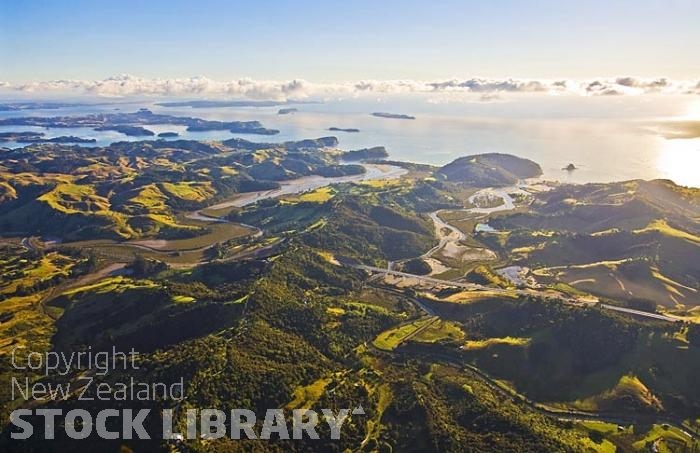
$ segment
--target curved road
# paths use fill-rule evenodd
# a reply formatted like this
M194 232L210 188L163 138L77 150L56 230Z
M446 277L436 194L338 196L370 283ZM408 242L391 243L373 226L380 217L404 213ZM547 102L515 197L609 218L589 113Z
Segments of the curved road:
M394 165L382 164L362 164L366 171L360 174L337 177L325 177L317 175L313 175L282 182L280 188L271 190L237 194L234 199L215 204L202 209L221 209L229 207L242 207L262 200L314 190L332 184L373 180L396 179L409 172L405 169ZM206 250L214 246L216 242L204 246L187 249L167 249L151 246L148 240L143 241L119 242L104 244L111 246L133 248L156 253L169 254L175 252L197 252ZM230 222L223 218L205 214L199 210L186 214L186 218L207 222ZM263 231L257 227L242 223L238 223L243 226L255 230L249 236L257 239L263 235ZM28 249L32 248L29 238L23 238L21 244ZM250 255L250 251L245 251L244 256Z
M692 440L700 437L700 432L683 424L685 420L672 418L668 419L649 416L639 416L635 418L624 414L616 414L594 413L575 410L562 410L551 408L536 402L512 389L506 388L488 374L472 364L460 361L452 355L433 351L430 355L429 359L437 359L453 367L469 371L494 391L518 403L524 404L532 410L549 417L564 421L578 422L583 421L598 421L622 425L632 425L642 422L651 422L657 424L666 424L679 430ZM441 318L433 310L426 306L416 298L391 288L380 287L381 290L397 294L407 298L428 315L435 318L432 322L428 323L424 328ZM398 345L393 351L381 350L376 347L369 341L367 345L379 353L392 355L405 354ZM402 343L414 336L415 333L402 340Z
M513 400L525 404L531 409L539 413L559 420L576 422L585 421L598 421L622 425L633 425L642 422L650 422L656 424L666 424L674 427L682 432L691 439L696 439L700 437L700 433L683 424L684 420L676 419L657 418L651 415L640 415L636 417L624 414L611 414L586 412L575 410L560 410L547 407L530 399L523 395L512 390L504 388L501 384L479 368L468 363L456 362L454 357L444 354L431 354L431 358L436 358L456 368L468 370L479 378L492 389L500 394Z
M453 212L464 212L470 214L479 214L485 217L492 213L506 210L510 210L514 208L514 200L509 194L515 192L522 192L521 186L511 186L503 188L488 188L477 191L468 198L468 202L473 204L478 197L498 197L503 199L504 203L494 207L486 208L478 207L458 209L442 209L428 213L435 226L436 235L440 238L440 243L425 253L419 258L429 258L443 248L449 243L452 242L457 244L467 238L467 234L454 226L442 220L439 216L439 214L446 211ZM444 228L450 231L446 236L441 233Z
M514 200L509 194L515 192L523 192L522 184L501 188L488 188L477 191L467 199L472 205L478 197L499 197L503 199L504 203L495 207L485 208L478 207L455 210L438 210L428 214L435 225L436 235L441 238L439 244L426 252L419 258L429 258L443 248L447 243L452 242L458 243L468 237L463 231L444 221L438 216L443 211L460 212L487 215L496 212L514 209ZM442 280L424 276L395 271L390 268L384 269L368 266L356 266L366 271L417 279L421 281L463 288L468 290L481 291L492 291L512 294L513 290L508 290L470 283L464 283ZM678 322L683 320L660 314L631 309L607 304L598 303L598 306L604 309L670 322ZM559 295L549 294L548 297L554 297L567 303L578 304L582 303L581 299L574 297L566 297ZM529 289L518 289L516 293L522 295L541 295L540 291ZM450 233L442 236L441 229L449 229Z

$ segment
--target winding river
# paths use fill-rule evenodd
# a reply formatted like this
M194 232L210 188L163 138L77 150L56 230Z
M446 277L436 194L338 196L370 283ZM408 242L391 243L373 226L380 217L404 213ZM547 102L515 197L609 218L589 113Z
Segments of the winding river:
M514 200L510 194L515 193L526 193L522 185L517 185L501 188L487 188L477 191L468 198L468 202L476 206L471 208L455 209L445 209L434 211L428 214L435 226L436 235L440 240L439 244L420 257L426 259L437 253L451 243L459 247L459 243L467 238L467 234L456 227L443 220L439 216L441 212L463 212L467 214L478 214L481 218L485 218L492 213L514 209ZM485 197L490 199L501 198L504 202L498 206L490 207L480 207L475 205L478 199ZM444 230L450 231L444 234Z

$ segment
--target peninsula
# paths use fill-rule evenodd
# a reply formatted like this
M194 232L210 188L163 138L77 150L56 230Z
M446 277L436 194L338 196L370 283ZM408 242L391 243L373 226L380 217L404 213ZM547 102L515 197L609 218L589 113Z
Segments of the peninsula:
M135 112L127 113L118 112L112 113L98 113L79 116L33 117L17 117L0 119L0 126L8 125L15 126L35 126L51 128L64 128L89 127L98 130L113 130L117 126L173 125L178 126L187 126L188 131L228 130L234 133L242 133L264 135L276 135L279 130L266 128L258 121L215 121L189 117L173 116L165 114L157 114L147 109L141 109Z

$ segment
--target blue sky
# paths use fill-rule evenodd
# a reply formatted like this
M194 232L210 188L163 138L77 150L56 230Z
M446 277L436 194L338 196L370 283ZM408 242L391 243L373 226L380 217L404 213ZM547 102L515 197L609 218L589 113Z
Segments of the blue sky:
M624 75L686 79L700 76L700 9L696 0L634 1L423 1L226 1L122 1L38 1L0 0L0 81L15 83L57 79L99 79L118 74L168 78L201 75L220 80L244 77L273 80L301 78L317 82L406 78L424 80L457 77L558 77L581 78Z

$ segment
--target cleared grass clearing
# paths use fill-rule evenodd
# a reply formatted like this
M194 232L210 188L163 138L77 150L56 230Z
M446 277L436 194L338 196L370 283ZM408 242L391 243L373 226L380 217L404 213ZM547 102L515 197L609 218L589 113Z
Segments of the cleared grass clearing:
M196 229L196 226L179 223L175 218L170 208L167 204L168 196L163 193L156 184L150 184L141 188L136 196L130 198L126 204L119 209L131 215L144 216L160 226L176 229ZM154 227L153 232L157 231L160 227Z
M325 218L321 218L312 224L306 227L302 232L306 233L323 227L327 224L327 220Z
M172 300L174 303L183 304L192 303L196 301L194 297L182 295L174 295L173 297L172 295Z
M366 287L358 293L356 297L360 300L362 300L364 304L383 309L383 310L398 311L405 311L401 304L397 295L393 293L380 290L380 289L370 287Z
M463 291L452 295L440 300L447 302L462 304L468 304L490 299L518 299L519 296L514 292L512 293L507 293L492 291Z
M57 276L68 276L71 268L75 265L75 261L64 256L56 252L50 252L37 261L24 259L17 257L13 257L7 260L0 261L0 266L3 271L3 277L0 281L5 282L4 284L0 284L0 293L10 294L15 292L19 286L23 286L30 287L42 281L50 279Z
M617 270L620 265L633 261L633 258L624 258L626 259L601 261L582 264L574 264L563 266L555 266L537 269L532 273L538 273L536 274L545 276L552 275L551 271L555 270L578 269L589 269L599 267L604 267L613 270Z
M679 229L672 227L663 219L659 219L650 223L643 229L634 230L634 233L659 232L665 235L682 239L699 244L700 244L700 237Z
M381 419L384 413L393 400L393 394L389 385L385 384L381 384L370 390L370 394L378 399L377 405L375 411L375 417L367 421L367 434L362 443L364 447L369 441L377 439L381 433L382 427Z
M326 186L314 190L299 194L286 196L280 199L284 202L288 202L292 203L301 202L307 202L322 203L327 201L334 197L337 192L336 190L328 186Z
M507 288L512 286L510 282L495 271L490 266L484 265L478 265L469 273L469 280L480 284L497 286L503 288Z
M365 315L368 310L374 311L382 313L387 313L390 311L385 307L380 305L376 305L371 303L359 302L346 302L345 304L346 306L344 310L347 311L353 311L363 315Z
M578 424L580 430L590 435L594 433L598 433L604 437L599 443L590 438L585 446L591 451L602 453L615 453L617 450L616 444L612 443L610 439L619 434L629 433L629 430L619 432L616 424L594 421L581 421Z
M212 187L210 182L185 182L173 183L165 182L160 184L164 192L168 195L188 201L192 201L201 202L212 197L216 192Z
M168 212L168 208L165 202L167 198L157 186L156 184L148 184L150 185L143 186L136 196L129 199L130 202L140 206L148 210L148 212L155 213L164 213Z
M328 385L332 382L333 378L322 378L306 386L300 386L295 389L293 393L294 399L286 405L286 409L308 409L316 403L323 393Z
M323 187L310 192L304 193L299 196L300 201L311 202L323 202L327 201L332 198L336 193L335 189L328 187Z
M239 174L239 170L235 168L228 166L221 166L219 168L222 174L230 176Z
M57 253L53 252L43 257L42 257L37 266L25 272L26 278L41 280L52 276L58 273L63 274L67 274L68 269L72 266L60 266L55 262L61 257Z
M614 269L608 266L573 267L555 270L551 268L545 270L539 269L536 274L554 278L553 280L543 279L541 282L550 288L575 296L583 296L587 294L613 299L626 300L632 297L637 297L651 300L670 309L697 305L700 300L700 292L696 289L682 284L664 275L654 266L647 262L632 259Z
M151 213L146 215L147 218L160 225L165 226L172 228L193 229L193 227L189 226L181 225L177 224L173 217L167 214L157 214Z
M588 294L584 291L580 290L569 283L562 282L558 282L549 286L549 288L566 294L577 296L584 296ZM591 280L595 284L596 280L591 278L591 279L584 279L583 283L591 283ZM578 281L581 283L581 280Z
M346 310L342 308L338 307L328 307L326 312L334 316L341 316L345 314Z
M590 234L590 236L597 237L620 233L621 230L617 228L611 228L609 229L596 232Z
M0 199L5 200L13 200L17 198L17 193L15 189L9 182L0 180Z
M43 292L27 296L6 298L2 303L2 310L3 320L0 324L0 355L8 357L14 348L25 348L18 351L20 357L30 351L42 352L49 349L51 345L51 337L55 331L54 321L50 316L39 309L40 300L47 292Z
M380 350L390 351L394 349L417 332L419 329L423 328L436 320L436 317L429 317L410 322L385 331L379 334L373 342L373 345Z
M643 451L647 449L649 444L655 444L659 453L669 453L681 451L695 451L700 442L695 441L677 428L666 425L655 424L642 438L634 443L633 446L637 451Z
M531 338L513 337L507 336L509 337L495 338L490 338L482 340L472 340L466 341L462 348L472 351L485 349L496 345L525 346L529 344Z
M326 261L332 264L340 266L340 263L335 257L332 253L324 251L317 251L318 255L320 256Z
M90 213L95 213L103 211L109 211L110 207L110 203L108 199L96 194L94 186L81 184L67 183L63 183L54 187L54 189L38 197L38 200L46 203L54 210L67 214Z
M271 159L275 152L274 150L257 150L252 153L253 161L256 163L260 163L266 160Z
M56 183L66 184L71 183L76 179L74 176L65 174L55 173L45 173L41 175L26 172L20 173L12 173L0 172L0 180L4 180L10 182L13 187L21 187L31 185L48 185Z
M449 341L457 341L462 339L465 335L459 324L451 321L442 320L438 320L427 327L411 338L411 341L414 341L426 343L433 343L446 340Z
M689 309L683 308L678 307L673 309L664 310L660 310L660 313L664 314L678 317L682 319L683 321L688 322L700 323L700 307L696 307L698 306Z
M618 425L611 423L599 421L583 421L579 423L585 427L591 430L606 434L614 433L618 433Z
M127 221L128 217L121 213L112 211L110 201L106 198L97 194L93 185L66 183L60 183L51 190L37 198L38 201L46 203L50 208L58 212L69 215L93 215L107 218L113 226L114 232L120 236L127 238L136 236L135 232L129 225Z
M617 447L613 443L606 439L599 443L594 442L591 438L583 441L587 451L599 453L616 453Z
M61 294L69 296L82 292L92 291L99 294L104 294L112 292L122 292L127 289L148 288L153 288L158 286L153 282L148 280L140 280L136 281L123 276L118 276L114 277L111 277L92 284L70 289Z
M662 409L661 402L641 381L637 376L631 375L625 375L620 378L618 383L611 389L598 395L582 400L576 401L570 405L578 410L591 411L609 410L619 404L622 400L633 401L642 406Z
M530 246L517 247L512 249L511 252L514 253L528 254L536 251L543 250L544 250L547 245L546 241L542 243Z
M365 180L360 182L360 184L365 186L369 186L373 188L384 188L400 186L405 185L405 182L399 179L373 179L369 180Z

